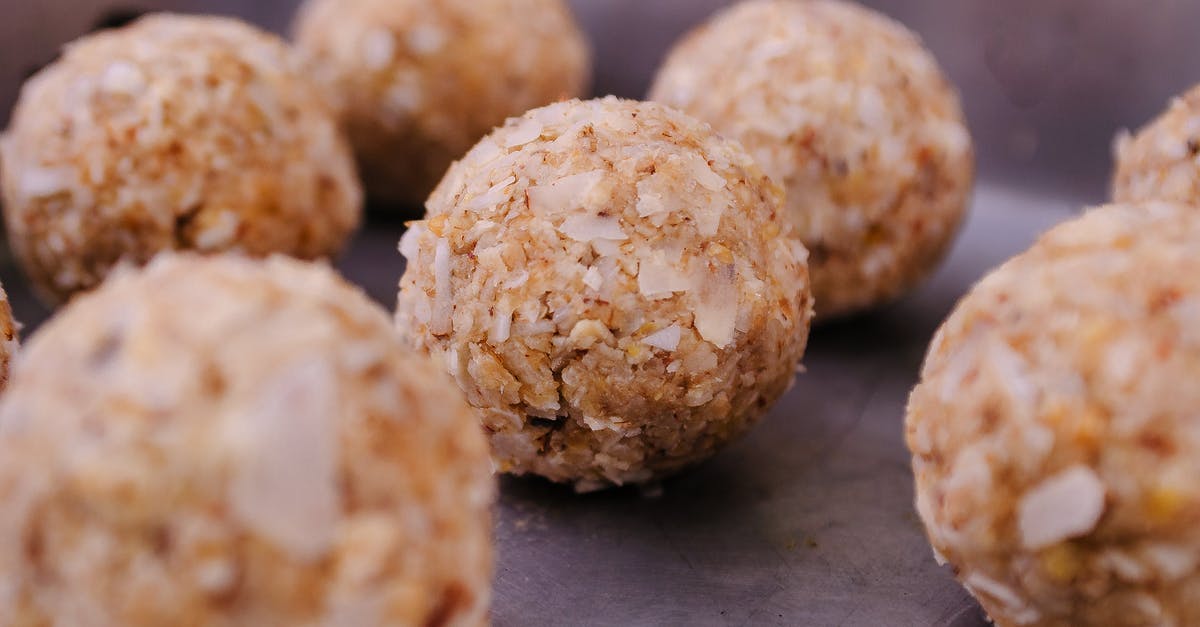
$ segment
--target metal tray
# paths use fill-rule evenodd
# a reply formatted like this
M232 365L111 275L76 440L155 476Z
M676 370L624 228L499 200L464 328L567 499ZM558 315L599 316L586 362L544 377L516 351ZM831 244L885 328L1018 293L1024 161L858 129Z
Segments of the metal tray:
M815 327L804 362L807 371L757 429L711 461L650 489L627 488L585 495L536 479L503 478L496 516L497 565L493 609L495 625L705 625L972 626L985 624L982 614L948 572L935 564L914 510L909 459L902 439L904 406L930 336L960 295L987 270L1027 246L1038 233L1080 207L1078 202L983 185L957 246L939 273L911 297L871 315ZM338 267L386 307L393 307L403 260L395 250L402 222L377 218L360 235ZM0 264L0 276L27 334L47 316L6 253Z

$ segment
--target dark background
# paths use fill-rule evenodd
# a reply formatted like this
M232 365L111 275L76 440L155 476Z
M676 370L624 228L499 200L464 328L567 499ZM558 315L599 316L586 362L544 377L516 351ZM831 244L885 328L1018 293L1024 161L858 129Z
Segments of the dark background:
M921 34L961 90L981 159L981 179L1016 180L1027 186L1053 187L1091 201L1101 201L1106 191L1111 139L1118 128L1139 126L1163 108L1169 98L1200 79L1200 46L1195 35L1200 19L1200 4L1191 0L869 0L865 3L894 16ZM0 119L5 119L23 75L52 57L58 45L90 29L115 9L160 9L235 14L278 31L286 31L296 0L38 0L6 0L0 26ZM720 0L571 0L596 50L596 95L643 96L655 68L674 38L727 2Z

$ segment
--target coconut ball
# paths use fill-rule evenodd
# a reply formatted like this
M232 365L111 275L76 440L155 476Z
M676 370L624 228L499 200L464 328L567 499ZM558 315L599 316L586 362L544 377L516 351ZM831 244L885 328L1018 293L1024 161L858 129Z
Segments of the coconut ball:
M1172 101L1167 110L1134 135L1124 132L1118 135L1115 144L1116 170L1114 176L1112 193L1116 202L1135 202L1147 200L1161 200L1200 205L1200 163L1196 160L1200 152L1200 85Z
M672 51L655 80L650 97L710 122L719 132L740 141L774 180L787 190L787 214L809 250L818 315L828 317L856 312L891 300L905 293L931 272L946 253L967 207L974 170L971 142L955 92L922 42L903 26L856 4L831 1L758 0L736 4L683 39Z
M166 256L157 258L141 273L119 269L99 290L77 298L31 339L0 405L0 614L17 625L478 625L486 621L491 559L488 507L494 492L485 440L469 407L437 367L402 346L386 313L323 266L278 257L258 262L239 257Z
M737 144L719 137L705 124L660 105L610 99L554 104L508 121L454 165L429 200L427 219L413 223L400 245L408 264L400 286L397 322L408 341L440 358L483 419L499 470L515 474L532 473L585 490L657 479L707 457L755 423L791 384L806 343L812 308L804 249L782 216L782 195Z
M564 0L309 0L302 6L294 29L298 46L313 58L321 81L337 104L353 144L369 196L384 203L419 206L452 163L494 127L509 117L560 99L581 96L590 81L590 51Z
M15 253L38 289L52 302L97 285L119 259L142 263L161 250L240 251L257 256L277 252L313 259L337 252L358 223L362 200L351 154L333 116L305 76L296 56L278 38L231 19L154 15L122 29L99 32L68 45L62 58L34 76L24 87L9 128L1 143L6 224Z
M1200 389L1194 382L1200 375L1200 218L1190 206L1151 204L1106 206L1048 232L1036 245L990 274L961 301L934 339L908 407L907 440L914 457L918 511L940 560L946 561L999 625L1200 625L1200 482Z

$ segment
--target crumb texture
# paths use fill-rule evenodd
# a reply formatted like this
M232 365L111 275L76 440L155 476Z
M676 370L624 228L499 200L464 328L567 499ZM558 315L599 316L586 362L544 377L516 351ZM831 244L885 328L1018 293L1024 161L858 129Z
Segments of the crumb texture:
M1190 625L1200 623L1200 537L1194 522L1200 514L1200 416L1200 388L1192 383L1200 373L1200 219L1191 206L1148 203L1100 207L1047 233L1033 247L987 276L962 300L934 338L907 410L907 440L913 455L919 513L938 557L947 562L998 624L1049 627L1117 625Z
M42 295L56 302L99 283L118 260L144 263L161 250L236 251L254 255L285 253L307 259L336 253L359 222L362 196L349 147L298 59L280 39L232 19L157 14L124 28L92 34L69 45L60 59L33 77L24 87L2 144L5 219L13 249Z
M453 161L504 119L560 99L582 96L590 80L590 53L583 34L564 0L309 0L302 7L294 29L298 46L314 61L315 74L338 107L356 152L369 195L383 202L420 206Z
M1118 202L1133 202L1156 200L1196 204L1200 202L1200 85L1171 101L1167 110L1134 135L1124 131L1117 135L1114 145L1116 167L1112 187L1113 199Z
M0 626L311 625L484 625L492 575L489 510L494 490L485 440L469 407L439 367L403 347L386 312L323 266L280 257L266 259L165 255L140 272L120 268L100 289L75 299L31 339L0 408Z
M947 252L967 207L974 174L973 152L957 95L922 42L901 24L855 4L837 1L751 0L726 9L683 39L670 54L652 86L651 99L673 106L712 124L720 132L741 142L767 173L787 191L787 214L809 251L818 316L835 316L862 310L897 298L930 273Z
M806 342L811 313L805 250L782 215L782 195L736 143L720 138L707 125L661 105L611 99L557 103L513 119L480 142L449 171L428 202L427 219L414 223L399 246L409 262L400 289L397 324L411 343L438 356L480 412L501 471L537 474L584 490L657 478L707 457L755 422L791 384Z

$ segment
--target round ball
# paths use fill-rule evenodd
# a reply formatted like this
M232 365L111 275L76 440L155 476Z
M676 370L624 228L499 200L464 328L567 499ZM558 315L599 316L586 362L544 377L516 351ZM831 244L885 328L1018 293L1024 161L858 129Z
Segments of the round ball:
M590 55L583 36L564 0L309 0L302 6L295 28L297 45L314 59L318 75L337 104L354 147L368 194L379 202L419 207L450 165L484 135L507 118L560 99L581 96L590 81Z
M659 105L609 99L554 104L512 120L479 143L452 168L429 200L427 219L414 223L400 244L408 263L399 294L398 326L411 342L441 358L482 417L500 471L532 473L585 490L658 478L708 457L755 422L792 383L807 338L811 309L804 250L781 215L781 194L737 144L720 138L707 125Z
M1112 186L1112 194L1116 202L1132 202L1159 200L1200 205L1200 163L1196 160L1200 152L1200 85L1173 101L1167 110L1132 137L1126 131L1118 136L1115 145L1116 169Z
M990 274L963 299L935 337L907 410L907 442L913 453L918 511L935 549L999 625L1187 625L1200 623L1200 531L1194 523L1200 511L1200 388L1194 384L1200 370L1200 217L1188 206L1145 204L1102 207L1049 232L1029 250Z
M258 260L185 256L156 258L142 274L119 270L102 288L75 300L30 340L0 408L0 614L20 625L387 625L482 624L486 618L491 562L489 508L493 490L487 447L473 414L441 370L403 347L387 314L325 267L282 258Z
M253 255L280 253L314 259L336 253L358 223L362 195L349 149L332 115L283 41L232 19L155 15L121 29L92 34L68 46L62 57L27 82L2 143L5 218L13 248L37 288L52 302L97 285L120 259L143 263L162 250L239 251Z
M809 251L818 316L826 318L867 309L899 297L930 273L947 251L966 209L973 179L973 154L957 96L920 40L901 25L855 4L830 1L754 0L727 9L679 42L657 75L650 98L678 108L712 124L720 132L741 142L767 173L787 191L787 213Z

